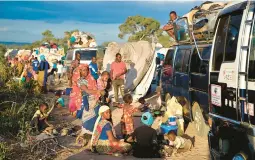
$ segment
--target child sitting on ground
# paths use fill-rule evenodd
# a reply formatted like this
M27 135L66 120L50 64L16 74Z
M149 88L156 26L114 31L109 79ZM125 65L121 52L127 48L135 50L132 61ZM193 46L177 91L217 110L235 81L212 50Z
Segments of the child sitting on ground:
M193 145L191 140L190 139L186 139L180 136L176 136L176 132L172 130L168 132L167 137L170 142L170 145L173 146L173 150L169 148L167 149L166 150L167 153L171 155L172 154L174 154L188 151L192 149Z
M134 131L134 124L132 116L133 114L134 113L139 111L139 109L131 105L131 104L133 101L133 99L131 95L129 94L125 94L123 98L124 102L123 107L123 115L121 119L121 126L122 126L121 128L124 139L127 139Z
M140 97L138 101L141 105L142 103L142 106L140 110L142 111L140 112L149 112L151 107L151 104L147 102L146 102L144 97L141 97L141 99Z
M36 134L38 134L42 132L44 132L49 133L47 132L53 129L53 125L49 124L47 120L48 117L51 111L53 110L54 106L47 112L48 105L45 103L44 103L40 105L38 110L35 113L33 117L31 122L31 126L33 130Z
M62 96L62 92L63 91L59 90L55 93L56 99L57 97L56 105L58 108L65 107L64 98L60 97Z

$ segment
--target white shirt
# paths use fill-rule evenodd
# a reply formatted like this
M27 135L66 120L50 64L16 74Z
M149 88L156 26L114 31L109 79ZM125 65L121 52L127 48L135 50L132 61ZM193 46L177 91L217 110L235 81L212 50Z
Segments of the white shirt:
M57 64L57 73L62 73L63 71L63 65L61 64Z
M176 149L183 148L184 148L185 140L185 139L179 136L176 136L175 141L174 140L173 144Z
M64 65L62 70L64 74L65 73L67 72L67 67L65 66Z

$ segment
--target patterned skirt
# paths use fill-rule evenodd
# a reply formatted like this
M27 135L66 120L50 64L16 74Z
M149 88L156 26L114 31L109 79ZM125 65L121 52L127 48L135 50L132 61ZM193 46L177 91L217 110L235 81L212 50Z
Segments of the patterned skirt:
M98 140L97 144L95 148L98 153L105 154L122 153L128 153L132 148L131 144L121 141L117 142L111 142L108 140Z
M99 111L100 105L97 104L96 107L88 109L90 110L88 111L84 110L83 112L82 119L83 124L82 127L82 132L85 133L92 134L94 127L95 124L98 117L98 113Z

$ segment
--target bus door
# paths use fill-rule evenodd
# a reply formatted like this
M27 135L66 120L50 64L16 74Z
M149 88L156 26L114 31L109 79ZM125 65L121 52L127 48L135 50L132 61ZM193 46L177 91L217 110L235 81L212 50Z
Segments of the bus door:
M211 45L206 45L202 46L198 46L198 50L201 55L202 60L200 59L196 48L194 49L191 57L190 68L190 93L192 104L195 102L199 103L200 108L205 120L207 120L209 115L208 100L208 90L209 70L209 62L211 51Z
M240 115L238 110L236 97L237 91L239 57L239 53L238 44L241 43L240 37L241 29L241 24L243 15L243 11L246 7L238 6L233 6L240 9L233 12L231 10L225 12L219 16L217 25L216 34L214 38L214 44L211 58L210 63L210 85L209 89L210 97L210 106L211 104L210 112L215 115L228 118L233 120L240 121Z
M189 67L190 57L192 50L192 46L188 46L187 48L185 45L185 48L180 48L177 50L174 62L174 66L173 85L173 95L175 96L179 96L184 98L188 101L190 100L189 91L189 83L190 79L189 74ZM188 111L190 110L189 105L185 105L183 109L185 111L184 114L185 117L190 117L190 113Z
M250 123L253 125L255 125L255 115L254 111L255 99L255 30L254 21L253 24L253 28L251 33L250 52L248 64L249 65L248 68L248 106L247 106L249 109L247 113L246 106L245 109L245 118L244 120L248 122L248 115L249 113L250 119Z

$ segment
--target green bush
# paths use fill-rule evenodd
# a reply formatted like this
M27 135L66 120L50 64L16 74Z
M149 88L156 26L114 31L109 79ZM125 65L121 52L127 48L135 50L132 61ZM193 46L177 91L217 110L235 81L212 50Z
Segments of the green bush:
M6 143L2 142L0 142L0 160L4 160L7 159L9 151L9 148L8 148Z

